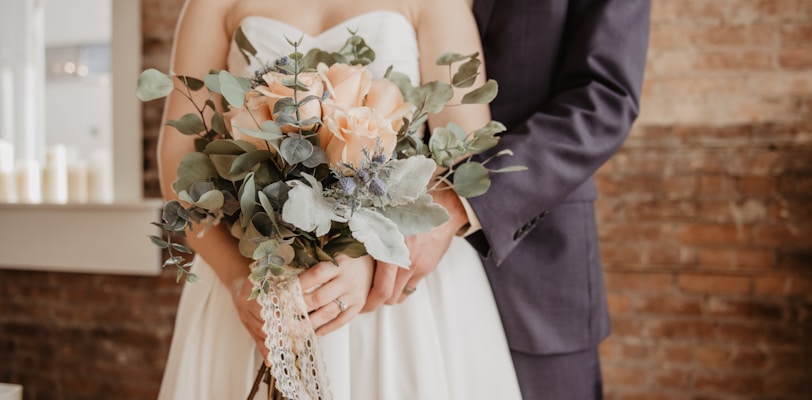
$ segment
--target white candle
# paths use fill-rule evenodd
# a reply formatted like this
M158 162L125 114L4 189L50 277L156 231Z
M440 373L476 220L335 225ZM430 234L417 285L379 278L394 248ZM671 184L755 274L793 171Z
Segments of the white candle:
M14 168L14 152L13 145L6 140L0 139L0 203L13 203L17 201L16 190L16 182Z
M18 200L22 203L37 204L42 202L41 183L41 170L38 162L34 160L24 160L17 160L16 167L17 188Z
M87 203L89 194L88 189L88 172L87 163L82 160L76 160L70 162L68 166L68 203L81 204Z
M13 140L14 136L14 129L15 123L14 114L15 110L14 105L14 79L12 69L7 67L0 70L0 139L7 140Z
M100 151L93 155L90 160L88 170L88 183L89 201L92 203L113 203L113 167L111 157L108 151Z
M68 180L67 157L67 148L60 143L49 148L46 152L46 161L43 173L43 198L46 203L60 204L64 204L68 202Z

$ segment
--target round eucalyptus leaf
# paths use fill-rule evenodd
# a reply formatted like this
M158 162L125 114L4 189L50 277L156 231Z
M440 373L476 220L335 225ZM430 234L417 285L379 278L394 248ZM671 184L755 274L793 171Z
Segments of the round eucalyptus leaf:
M436 65L450 65L456 62L462 61L478 55L478 53L474 53L469 55L465 55L457 53L450 52L446 52L437 57L436 61Z
M197 91L203 88L205 84L202 80L189 76L182 75L177 78L187 87L193 91Z
M165 97L175 88L171 77L153 68L149 68L141 73L138 80L136 93L139 99L144 102Z
M205 126L199 115L194 113L187 113L177 120L171 120L166 123L175 128L184 135L196 135L205 130Z
M314 148L312 144L307 140L300 138L296 138L288 137L283 140L280 146L280 154L285 160L289 164L293 165L308 159L313 154Z
M461 102L464 104L486 104L491 102L496 96L498 92L498 83L494 80L489 80L482 86L464 95Z
M211 155L239 155L252 150L257 150L252 144L248 150L238 141L230 140L216 140L207 144L204 153Z
M479 68L481 65L481 61L475 57L462 64L452 78L452 86L459 88L467 88L472 86L479 74Z
M477 162L469 162L459 166L455 171L453 181L453 186L458 195L466 198L475 197L484 194L489 189L491 182L489 176L489 171L481 164Z
M186 155L182 160L177 170L178 180L172 185L176 193L187 189L196 182L205 181L216 178L218 174L217 170L212 162L206 154L195 152Z
M239 108L244 105L245 97L245 90L238 79L226 71L220 71L219 75L220 88L225 99L231 106Z

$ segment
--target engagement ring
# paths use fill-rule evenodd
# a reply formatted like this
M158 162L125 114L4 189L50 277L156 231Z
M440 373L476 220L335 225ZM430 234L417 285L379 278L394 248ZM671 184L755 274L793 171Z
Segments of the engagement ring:
M338 298L337 297L334 301L339 307L342 312L347 310L348 306L348 304Z
M416 288L414 287L410 287L407 285L406 287L405 285L403 292L407 295L409 295L416 291Z

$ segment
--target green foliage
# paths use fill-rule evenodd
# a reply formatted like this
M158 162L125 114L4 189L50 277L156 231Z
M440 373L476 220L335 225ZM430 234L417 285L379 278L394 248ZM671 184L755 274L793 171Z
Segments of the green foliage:
M139 77L137 96L144 101L165 97L176 90L175 95L185 97L195 110L167 123L182 134L194 136L195 152L186 155L179 164L173 189L179 198L165 203L159 226L167 235L149 237L150 242L169 253L163 266L176 266L178 280L196 281L200 278L189 271L191 250L175 239L197 229L201 235L212 226L223 223L237 240L240 253L254 260L250 279L255 283L252 298L267 292L273 278L290 273L289 268L307 268L320 261L336 262L338 253L356 257L367 255L408 269L410 258L404 237L429 231L450 219L447 210L432 201L428 191L447 181L460 196L478 196L489 190L491 173L516 172L525 168L515 165L491 171L485 166L492 158L512 154L503 150L483 161L473 161L472 157L494 149L505 126L493 121L470 133L454 123L434 129L426 145L419 135L430 116L449 106L472 103L488 103L494 99L499 88L494 80L474 88L482 68L479 54L444 53L436 59L438 65L449 66L448 80L413 85L408 76L388 68L385 77L398 86L404 101L412 105L411 114L403 117L395 152L385 154L379 141L374 148L364 149L362 159L351 164L328 165L328 157L318 138L324 126L321 116L301 117L302 105L330 100L312 94L298 99L309 87L300 80L301 73L315 71L318 64L368 65L376 56L364 39L351 32L343 46L333 53L316 48L303 54L299 47L303 39L288 41L294 50L281 60L261 60L242 29L237 29L233 38L246 62L256 61L264 67L251 80L214 69L202 79L147 70ZM271 120L258 119L252 128L231 126L243 134L265 142L235 140L222 111L237 110L247 112L246 96L265 96L255 86L266 84L261 77L270 72L284 74L282 85L293 90L294 96L274 100ZM460 104L450 104L458 90L466 91Z

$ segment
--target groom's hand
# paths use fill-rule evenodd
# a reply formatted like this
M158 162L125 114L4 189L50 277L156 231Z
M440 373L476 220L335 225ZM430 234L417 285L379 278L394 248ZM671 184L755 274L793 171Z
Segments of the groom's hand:
M454 191L446 187L431 193L435 202L445 207L451 217L448 222L428 232L406 238L406 243L410 252L411 264L409 269L402 268L377 260L371 291L361 312L375 311L381 304L393 305L404 301L412 291L417 290L419 281L435 269L448 248L452 239L463 225L468 223L467 216L458 196Z

